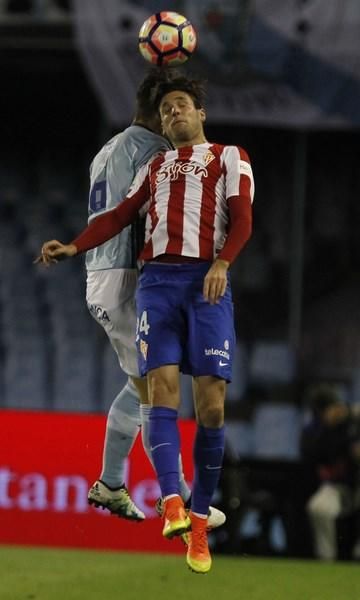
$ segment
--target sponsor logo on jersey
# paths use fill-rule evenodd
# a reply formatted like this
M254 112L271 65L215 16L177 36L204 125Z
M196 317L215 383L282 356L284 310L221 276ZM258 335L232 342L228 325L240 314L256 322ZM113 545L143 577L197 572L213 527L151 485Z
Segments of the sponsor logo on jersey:
M148 343L141 339L140 342L140 351L145 361L147 360L148 344Z
M156 183L158 184L168 179L171 181L178 179L180 175L192 174L200 178L203 177L208 177L208 173L206 168L196 163L190 161L186 162L176 161L178 162L173 162L167 165L163 165L157 173L156 176Z

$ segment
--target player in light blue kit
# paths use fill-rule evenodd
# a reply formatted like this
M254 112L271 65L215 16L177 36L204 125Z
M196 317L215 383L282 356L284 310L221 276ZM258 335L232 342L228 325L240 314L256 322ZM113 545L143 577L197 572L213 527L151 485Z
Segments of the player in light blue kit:
M121 367L129 377L127 383L113 401L108 414L103 455L103 465L100 477L89 490L88 498L89 503L108 508L111 512L127 519L142 521L146 516L133 502L125 486L125 463L141 426L145 451L150 459L148 439L149 408L147 404L146 379L140 379L135 344L136 313L135 308L135 292L138 278L137 259L141 245L141 228L139 223L128 227L116 237L97 248L88 252L86 256L87 280L86 301L91 314L104 329L117 356ZM107 142L95 157L90 168L89 221L101 214L112 209L125 197L138 169L154 155L169 148L169 144L159 133L159 119L148 107L148 100L154 83L153 74L149 74L138 88L136 114L132 124ZM185 496L191 494L182 476L182 483Z
M140 378L135 340L136 318L135 293L138 279L137 260L142 244L142 228L139 222L128 227L115 237L93 250L88 251L86 256L87 282L86 301L91 314L105 330L116 353L121 367L129 377L127 383L114 400L108 414L104 446L102 471L99 478L91 487L88 494L89 503L101 506L126 519L141 521L146 517L132 500L125 486L124 477L125 462L141 427L144 450L151 462L149 435L150 407L148 403L146 378ZM133 123L126 129L108 141L95 157L90 167L89 222L97 216L114 208L125 197L138 170L154 155L171 148L169 142L159 134L160 128L159 114L155 113L149 98L154 84L158 82L159 72L150 72L138 88L136 114ZM225 515L211 506L208 526L215 527L225 522ZM191 492L186 483L179 456L179 470L181 494L185 502L189 500Z

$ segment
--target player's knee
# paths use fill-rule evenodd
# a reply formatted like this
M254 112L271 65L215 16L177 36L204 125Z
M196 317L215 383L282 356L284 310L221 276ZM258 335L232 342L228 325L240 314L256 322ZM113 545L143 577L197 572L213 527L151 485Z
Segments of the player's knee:
M149 388L150 402L152 406L165 406L177 409L180 403L179 384L175 379L159 376L153 377L149 377Z
M224 422L224 404L226 385L225 381L214 378L203 379L199 378L197 382L198 384L197 388L196 401L198 419L201 425L212 428L217 428L222 426Z
M139 396L141 404L148 404L149 402L147 379L146 377L142 378L132 376L132 377L129 378L132 386L135 388Z
M222 402L211 402L213 403L203 404L198 412L198 417L201 424L206 427L213 428L218 428L223 426L224 422L224 406Z

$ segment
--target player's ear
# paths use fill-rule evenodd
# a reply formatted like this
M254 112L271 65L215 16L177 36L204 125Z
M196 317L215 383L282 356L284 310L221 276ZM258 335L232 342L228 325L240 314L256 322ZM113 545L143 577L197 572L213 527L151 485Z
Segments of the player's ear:
M200 115L200 120L203 122L207 121L206 120L206 113L204 109L202 107L199 111Z

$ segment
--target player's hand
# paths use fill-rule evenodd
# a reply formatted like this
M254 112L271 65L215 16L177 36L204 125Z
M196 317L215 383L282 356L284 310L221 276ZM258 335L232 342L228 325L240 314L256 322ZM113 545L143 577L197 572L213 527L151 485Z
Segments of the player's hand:
M34 262L35 264L40 263L44 264L45 266L49 266L52 264L64 259L65 258L73 256L77 254L77 247L73 244L64 244L56 240L51 240L43 244L41 251L41 255L36 258Z
M227 273L229 266L229 262L224 260L216 259L211 266L204 279L203 294L205 300L212 304L218 303L220 299L225 293L227 285Z

